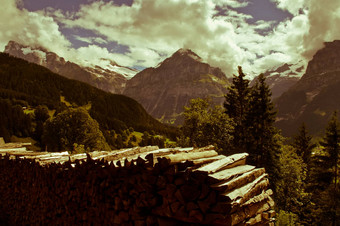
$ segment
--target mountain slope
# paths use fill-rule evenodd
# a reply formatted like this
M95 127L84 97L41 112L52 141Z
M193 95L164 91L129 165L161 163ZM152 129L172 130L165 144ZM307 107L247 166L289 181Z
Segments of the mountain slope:
M154 117L166 122L175 121L175 124L181 124L180 114L184 111L183 107L188 105L190 99L195 98L205 98L210 97L215 104L222 104L224 100L224 95L227 91L228 80L223 72L219 68L215 68L203 62L200 57L190 50L186 49L180 49L171 56L163 61L155 68L147 68L128 81L123 94L132 97L142 104L148 113Z
M66 107L60 97L64 97L66 101L74 105L79 106L90 105L89 112L93 118L97 120L102 128L116 131L132 127L137 131L148 131L153 130L162 134L174 132L174 129L162 124L150 116L138 102L126 96L108 93L84 83L75 80L71 80L54 73L43 67L8 55L4 53L0 53L0 98L5 98L15 100L26 101L30 106L46 105L51 109L56 109L58 113Z
M274 69L266 71L264 74L266 78L266 82L271 90L272 92L272 99L274 99L280 96L291 87L300 79L301 75L300 75L303 70L303 65L296 64L296 65L289 64L286 64ZM254 83L255 85L256 78L250 83L251 87Z
M115 93L121 93L125 85L127 79L131 78L137 71L117 65L114 61L110 63L107 68L102 68L98 66L90 67L83 67L71 62L67 61L63 58L52 52L50 52L42 48L34 48L27 46L22 45L11 40L5 48L5 52L11 55L46 67L52 71L61 75L68 78L73 79L87 83L93 86L108 92Z
M277 125L282 130L284 135L291 135L297 132L297 129L304 121L311 133L318 134L323 130L330 116L334 110L340 110L340 104L339 100L340 96L340 41L326 42L323 49L319 50L308 64L306 72L299 81L279 98L276 102L279 111Z

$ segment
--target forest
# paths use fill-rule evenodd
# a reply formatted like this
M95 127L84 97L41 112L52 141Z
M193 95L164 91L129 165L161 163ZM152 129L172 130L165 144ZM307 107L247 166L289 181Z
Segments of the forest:
M66 150L75 153L97 150L109 150L135 146L157 145L161 148L176 145L184 147L189 146L202 147L212 143L220 153L228 155L243 152L249 153L249 164L265 168L269 175L272 188L274 192L277 211L277 225L340 225L339 193L339 170L340 126L336 110L330 119L322 137L313 137L308 134L308 129L303 123L294 137L283 137L274 124L277 112L271 98L271 92L263 75L258 76L256 83L251 87L240 66L226 94L224 106L212 106L208 99L192 99L189 106L184 108L184 124L177 128L162 124L148 115L140 104L126 96L110 94L80 82L64 78L40 66L0 53L0 137L4 137L5 141L10 141L12 136L33 138L42 150L53 151ZM165 143L166 139L171 139L172 143Z
M100 129L107 143L114 149L121 148L138 144L137 140L131 134L134 130L142 133L146 131L150 134L156 134L160 135L158 138L145 136L143 142L149 145L164 143L165 137L168 137L174 140L178 133L178 129L161 123L149 115L139 103L129 97L108 93L84 83L75 80L71 80L58 75L43 67L8 55L4 53L0 53L0 98L3 118L2 116L0 120L5 122L1 123L0 134L8 142L12 135L19 136L28 136L35 137L41 147L45 148L45 145L41 143L43 134L42 127L45 121L70 108L74 108L74 111L82 111L76 108L82 108L86 110L90 117L98 122ZM17 129L13 127L19 121L23 121ZM37 110L39 114L46 114L42 118L36 117ZM20 113L12 114L13 110ZM144 137L140 134L140 138Z
M220 152L227 155L232 153L245 152L249 153L249 164L265 168L268 173L274 194L277 214L277 225L340 225L339 202L340 198L339 185L340 126L336 110L332 115L326 128L323 137L312 137L303 123L294 137L283 137L278 129L274 125L277 112L271 98L271 92L266 82L263 74L259 75L254 86L249 86L250 81L246 79L241 67L239 67L239 74L235 76L226 96L226 100L223 108L209 105L209 100L196 99L192 100L190 106L185 108L185 120L182 130L182 136L179 140L179 144L190 146L205 146L210 142L218 148Z

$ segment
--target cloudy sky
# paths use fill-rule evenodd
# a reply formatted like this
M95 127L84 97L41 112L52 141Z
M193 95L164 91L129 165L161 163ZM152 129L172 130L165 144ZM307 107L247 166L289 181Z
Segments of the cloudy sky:
M0 10L0 51L2 51L10 39L26 45L41 46L62 56L69 60L83 65L96 64L103 66L112 60L122 65L142 69L146 67L153 67L180 48L189 48L195 52L211 65L220 67L227 75L231 75L240 64L249 75L256 74L285 63L307 62L318 49L322 48L323 42L340 39L340 32L338 26L340 22L340 0L334 0L152 0L2 0L2 6Z

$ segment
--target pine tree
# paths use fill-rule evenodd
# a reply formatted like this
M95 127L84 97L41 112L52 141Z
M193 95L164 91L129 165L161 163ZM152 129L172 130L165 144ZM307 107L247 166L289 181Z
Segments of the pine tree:
M234 76L233 81L230 87L228 87L228 92L225 96L226 99L224 105L225 111L228 116L233 120L235 124L235 128L233 134L232 134L234 138L233 141L235 152L242 152L246 151L245 139L247 138L246 131L246 125L245 127L246 116L249 109L249 103L250 93L249 80L245 79L245 75L243 72L241 67L239 65L238 70L238 76Z
M265 81L265 78L263 74L258 76L256 83L252 89L251 92L249 104L249 109L245 117L245 126L247 130L246 145L247 150L250 155L249 158L252 164L269 168L266 170L270 171L271 164L273 161L273 155L276 149L278 149L277 143L274 136L278 133L276 128L273 125L275 121L276 117L276 112L274 108L274 105L271 100L271 92L268 86Z
M340 148L340 125L337 116L337 112L334 112L331 119L328 124L323 141L321 143L325 150L326 157L326 161L324 167L328 169L330 173L331 177L329 191L329 196L334 198L330 198L331 201L330 206L326 207L327 210L331 219L332 225L337 225L340 218L340 213L337 213L338 205L338 198L339 194L338 183L338 167Z
M312 136L308 135L308 132L304 123L303 123L300 128L299 130L299 134L294 137L294 140L293 145L297 151L297 154L303 159L304 163L309 164L311 157L312 149L316 147L316 145L312 143Z

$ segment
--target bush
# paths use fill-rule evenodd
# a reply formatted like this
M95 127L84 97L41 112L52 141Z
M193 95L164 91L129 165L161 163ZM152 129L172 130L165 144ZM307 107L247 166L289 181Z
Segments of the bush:
M100 131L98 123L93 119L91 117L85 109L81 108L71 108L60 113L54 118L47 120L44 126L43 139L43 144L47 146L47 151L67 151L74 152L74 144L84 145L84 150L108 150L110 149L101 131Z

